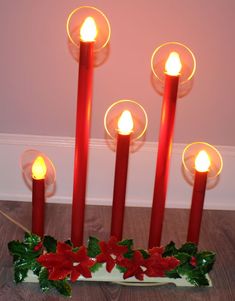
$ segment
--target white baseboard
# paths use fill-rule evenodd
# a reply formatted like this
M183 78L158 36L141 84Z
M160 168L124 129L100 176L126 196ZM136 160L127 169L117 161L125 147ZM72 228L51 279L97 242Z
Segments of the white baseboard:
M20 155L27 149L37 149L45 153L53 162L56 168L57 174L57 180L56 191L54 195L46 200L49 202L62 203L71 203L72 195L73 173L74 143L74 139L66 137L36 136L28 135L0 134L0 200L10 200L31 201L31 192L25 184L23 180L19 166ZM89 169L87 193L87 204L106 205L112 205L112 196L115 159L115 154L108 146L105 140L99 139L91 139L89 158ZM126 202L127 206L139 206L150 207L152 203L153 185L155 172L157 149L157 143L147 142L136 152L130 154L127 193ZM224 167L217 186L206 193L205 208L210 209L235 210L235 187L234 182L235 160L235 147L227 146L217 146L221 153L224 161ZM173 149L170 170L170 178L168 187L167 202L167 207L174 208L189 208L191 204L192 187L184 179L181 173L181 155L185 145L183 144L174 144Z

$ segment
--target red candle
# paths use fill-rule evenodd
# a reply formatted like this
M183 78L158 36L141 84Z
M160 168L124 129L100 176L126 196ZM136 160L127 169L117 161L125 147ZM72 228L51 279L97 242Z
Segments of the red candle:
M166 69L165 82L161 119L160 133L159 137L158 152L153 198L151 218L149 238L149 248L160 245L165 206L169 168L172 145L173 137L175 114L180 71L182 66L178 53L172 52L167 60L165 68Z
M199 240L200 231L203 209L204 201L208 172L210 165L210 159L205 151L200 151L196 158L195 163L195 175L193 191L191 208L189 222L187 240L196 244L198 244Z
M82 245L83 241L84 218L85 208L86 187L87 175L88 149L89 143L90 121L92 93L93 69L93 54L94 42L97 34L95 22L92 17L88 17L83 24L80 31L80 49L79 72L78 86L77 103L76 129L75 144L74 173L73 195L72 210L71 240L76 247Z
M126 188L127 179L128 165L130 138L133 127L133 122L132 117L130 112L126 110L122 114L118 122L117 146L116 151L116 155L115 176L114 180L113 201L112 211L111 230L111 236L115 236L119 241L122 240L123 225L125 204Z
M45 178L47 169L44 160L41 156L38 156L34 162L32 166L32 233L36 234L41 237L43 237L44 233L44 218L45 196Z

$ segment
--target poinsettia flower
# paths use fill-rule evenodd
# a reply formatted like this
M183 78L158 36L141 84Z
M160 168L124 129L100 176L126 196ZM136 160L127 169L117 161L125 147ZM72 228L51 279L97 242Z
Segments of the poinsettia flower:
M118 261L118 265L122 266L122 267L126 268L126 270L123 276L124 279L126 279L130 277L135 276L135 278L142 281L144 276L144 271L146 270L145 263L145 259L144 259L142 254L140 251L136 250L136 252L135 250L133 256L131 259L125 258L123 258Z
M106 262L106 270L110 273L114 267L116 263L118 258L120 257L128 251L128 247L126 246L119 245L116 237L112 236L108 242L102 241L99 242L100 250L101 248L101 253L96 256L96 259L98 263L102 263Z
M64 279L69 275L72 282L77 280L80 275L84 276L86 278L91 278L92 276L89 268L95 264L95 261L91 259L87 256L87 249L83 246L79 248L76 252L72 251L72 247L65 243L58 242L57 244L56 253L47 253L40 256L37 260L40 264L47 268L49 273L48 278L50 280L60 280Z
M162 257L162 253L160 252L159 252L158 248L154 248L149 251L150 255L150 257L145 260L145 265L146 269L145 274L149 277L164 277L166 272L172 270L176 268L180 262L179 260L172 256L164 257Z

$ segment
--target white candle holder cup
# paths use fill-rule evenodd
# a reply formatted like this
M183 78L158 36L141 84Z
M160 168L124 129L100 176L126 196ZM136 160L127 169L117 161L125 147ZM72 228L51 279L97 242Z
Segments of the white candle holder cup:
M37 150L31 149L29 150L25 150L20 159L20 167L22 172L23 178L27 186L32 190L32 166L35 160L38 156L42 157L45 163L47 169L45 179L45 195L48 197L52 196L55 192L56 188L56 171L54 166L50 159L43 153Z
M158 94L163 95L164 90L165 76L166 72L165 71L165 64L171 52L177 52L180 58L182 64L182 68L180 72L179 81L178 94L178 98L181 98L185 96L191 91L193 84L193 77L195 73L196 67L196 60L194 55L192 51L186 46L178 42L168 42L163 44L155 49L152 55L151 62L151 71L152 69L151 77L151 81L154 88Z
M148 123L148 119L147 114L144 108L137 102L133 100L127 100L123 99L125 100L120 100L112 104L107 110L104 117L104 121L105 133L106 141L109 147L114 151L116 150L116 144L118 121L123 111L127 110L130 112L133 119L133 129L131 133L130 152L134 152L138 150L142 145L145 140L145 135Z
M110 24L107 18L103 12L98 9L94 7L88 6L83 6L75 9L71 12L67 20L66 26L68 38L68 47L71 54L74 59L79 63L80 47L80 29L84 22L87 17L92 17L95 22L97 30L97 35L94 44L94 66L97 67L103 64L107 59L109 55L109 45L111 33L111 29Z
M189 184L193 186L194 182L195 172L195 160L200 151L204 150L206 152L210 159L210 166L208 171L207 182L207 189L211 189L213 188L218 184L219 180L219 176L222 170L223 166L223 162L222 157L218 150L213 146L205 142L194 142L188 145L187 145L182 154L182 172L185 179Z

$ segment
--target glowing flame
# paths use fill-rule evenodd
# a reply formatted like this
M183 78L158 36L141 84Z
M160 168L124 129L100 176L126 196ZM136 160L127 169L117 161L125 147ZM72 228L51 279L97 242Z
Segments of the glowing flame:
M134 124L133 126L133 121L131 113L127 110L123 111L118 121L118 132L123 135L129 135L132 131Z
M211 164L210 158L209 157L206 151L202 150L203 151L200 151L196 157L195 162L195 166L196 170L200 172L204 172L208 171Z
M91 17L87 17L83 23L80 30L80 37L82 41L86 42L90 42L95 41L95 39L97 35L97 31L96 24L93 18Z
M44 160L43 157L39 156L35 159L35 160L32 166L32 176L33 178L38 180L43 179L45 179L46 171L47 173L47 168Z
M182 68L182 66L180 58L178 53L176 52L171 52L166 62L165 67L166 73L169 75L175 76L179 75Z

